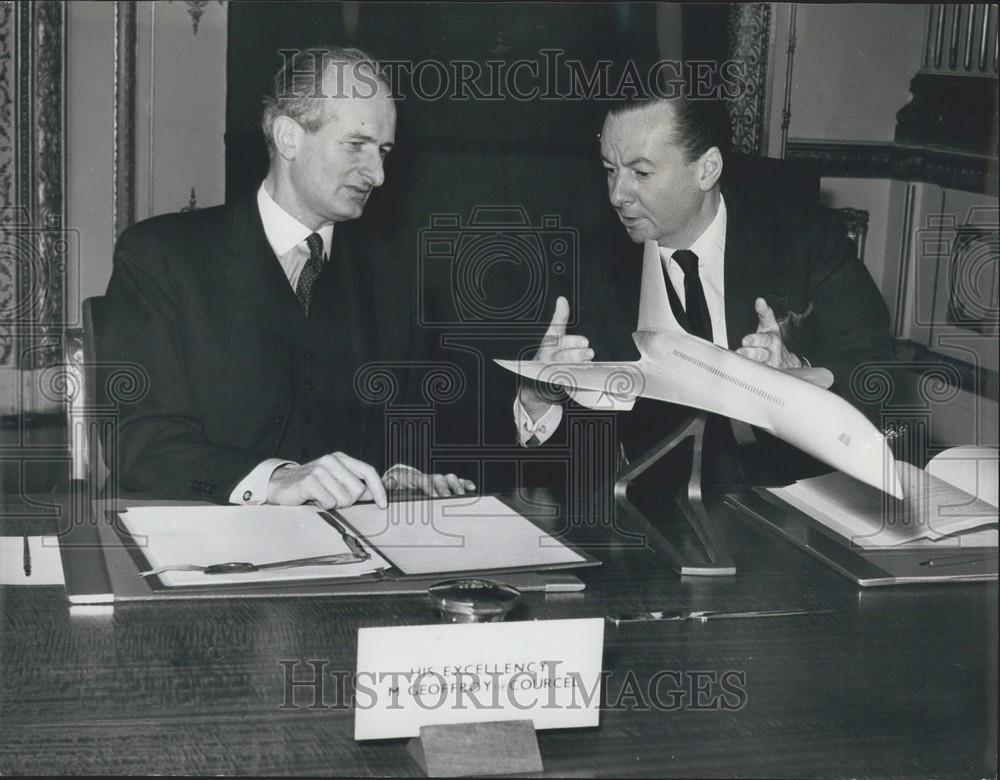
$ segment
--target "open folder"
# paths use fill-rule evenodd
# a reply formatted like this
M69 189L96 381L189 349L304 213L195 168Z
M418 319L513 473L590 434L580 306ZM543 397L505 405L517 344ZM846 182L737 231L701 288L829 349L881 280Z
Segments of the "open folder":
M955 582L997 579L998 458L996 449L961 446L939 454L923 470L900 461L895 463L904 499L894 498L839 472L800 481L784 487L754 489L753 493L729 495L727 502L742 513L763 523L782 537L864 586L927 582Z
M571 575L539 572L600 564L595 559L556 538L496 497L475 496L443 499L392 502L386 510L365 504L329 513L310 507L175 505L150 504L110 509L96 526L100 547L64 543L63 556L69 599L75 603L105 603L163 598L234 597L422 592L429 582L460 575L489 575L526 590L579 590L584 586ZM334 557L335 563L311 563L317 556ZM96 581L99 568L107 572L101 582ZM78 531L70 541L81 541Z

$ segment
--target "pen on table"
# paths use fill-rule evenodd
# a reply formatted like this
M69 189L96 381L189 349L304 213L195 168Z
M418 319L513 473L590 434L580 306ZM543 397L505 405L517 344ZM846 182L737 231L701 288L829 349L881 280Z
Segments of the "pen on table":
M775 610L726 611L654 611L618 614L613 614L606 616L609 621L617 626L628 623L655 622L706 622L710 620L725 619L756 618L785 617L808 615L832 614L834 610L824 609L779 609Z
M938 568L948 566L964 564L974 564L994 560L994 557L966 558L954 558L943 558L931 559L921 562L917 565Z
M26 534L23 538L23 567L25 577L30 577L32 569L30 549L28 536Z

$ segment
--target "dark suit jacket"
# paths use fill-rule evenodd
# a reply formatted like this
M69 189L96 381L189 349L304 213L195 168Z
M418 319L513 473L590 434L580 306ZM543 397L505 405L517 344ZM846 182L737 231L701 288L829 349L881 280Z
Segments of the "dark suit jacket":
M893 359L886 306L835 212L788 198L759 198L731 188L723 188L727 210L724 282L727 336L731 350L739 347L743 336L756 331L755 297L764 297L776 312L789 350L834 373L834 390L876 420L878 409L862 402L852 388L851 375L867 361L883 362ZM637 323L642 249L633 245L626 258L612 253L583 259L578 333L589 337L597 360L634 360L640 357L631 337ZM619 415L619 431L630 457L640 453L670 432L689 410L640 398L632 412ZM772 451L768 457L786 457L791 448L783 452ZM776 478L789 479L787 467Z
M111 283L99 309L97 342L100 361L135 363L149 384L142 397L121 403L116 435L105 440L106 455L123 488L151 493L225 501L236 484L263 459L272 456L304 461L338 449L384 469L383 413L379 404L366 402L354 389L355 370L373 360L402 362L411 358L413 335L410 286L384 244L352 222L336 225L330 257L317 283L308 320L264 235L255 196L235 205L156 217L129 228L118 240Z

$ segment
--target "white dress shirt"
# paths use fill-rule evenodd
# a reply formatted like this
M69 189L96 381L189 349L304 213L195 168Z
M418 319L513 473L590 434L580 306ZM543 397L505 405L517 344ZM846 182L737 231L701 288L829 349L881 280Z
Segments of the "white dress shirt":
M727 212L724 199L720 194L719 206L711 223L688 249L698 256L698 268L712 325L714 343L728 349L728 343L725 316L724 277L724 265L727 219ZM561 422L563 409L561 404L552 404L539 419L533 422L516 395L514 403L514 415L520 443L525 446L534 436L537 444L545 442L555 431ZM686 306L684 283L684 271L672 257L674 249L660 246L660 255L668 276L682 305Z
M295 290L301 270L311 254L305 239L314 232L323 239L324 254L328 255L331 247L334 225L326 225L315 231L311 230L289 214L272 199L262 182L257 194L257 203L266 237L280 264L293 290ZM268 458L263 461L238 483L230 495L229 500L233 504L256 505L265 503L268 485L272 474L278 468L285 465L298 465L294 462L275 458Z
M698 269L711 321L714 343L728 350L728 344L725 317L724 278L724 261L726 237L727 213L724 200L720 194L719 205L715 217L705 230L688 249L698 257ZM660 255L668 276L677 294L681 304L686 309L686 300L684 284L684 271L672 256L675 249L659 246Z

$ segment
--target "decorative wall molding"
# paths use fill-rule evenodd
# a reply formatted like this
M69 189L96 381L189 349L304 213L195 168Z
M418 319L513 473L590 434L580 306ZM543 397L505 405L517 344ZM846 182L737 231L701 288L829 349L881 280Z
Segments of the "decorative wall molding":
M114 19L115 26L114 41L113 194L114 233L116 238L135 221L136 82L137 74L137 25L135 0L116 0Z
M210 0L183 0L187 6L187 10L192 22L192 31L194 35L197 35L201 18L205 12L205 8L210 4ZM216 0L221 7L224 3L223 0ZM343 5L351 5L348 2Z
M889 179L930 183L948 188L996 196L998 192L998 159L992 157L923 146L894 143L866 143L802 139L788 139L786 158L816 164L822 176L856 178Z
M8 3L0 3L0 367L30 370L61 361L61 344L67 309L67 284L77 242L71 232L64 229L65 111L64 86L64 6L62 2ZM34 392L21 399L19 412L36 412Z
M905 143L929 145L978 153L997 157L998 111L998 91L997 8L995 3L936 4L928 5L922 65L910 83L911 101L898 111L895 141Z
M794 56L797 45L796 25L797 21L797 4L793 3L790 5L789 20L788 41L786 53L786 68L783 105L782 112L780 157L785 158L788 135L792 114L791 106L792 86L794 67Z
M730 58L745 64L745 90L733 100L728 102L733 126L732 143L735 152L747 155L761 155L767 117L765 97L768 80L768 65L767 58L770 41L771 7L770 3L748 3L732 5L729 13L728 46Z

